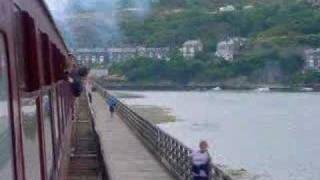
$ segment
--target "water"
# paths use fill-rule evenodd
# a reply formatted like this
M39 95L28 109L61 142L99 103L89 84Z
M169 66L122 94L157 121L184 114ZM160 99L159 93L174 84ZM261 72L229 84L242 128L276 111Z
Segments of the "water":
M320 141L319 137L320 121L320 112L319 108L320 102L320 94L316 93L269 93L224 91L216 92L154 92L146 91L144 92L129 92L145 96L145 98L125 99L126 103L132 105L155 105L171 109L171 113L177 117L177 122L172 123L160 124L159 126L172 135L176 137L189 146L195 148L200 139L208 140L211 146L210 151L213 156L215 163L223 164L235 168L243 168L254 174L266 175L264 179L281 180L320 180Z

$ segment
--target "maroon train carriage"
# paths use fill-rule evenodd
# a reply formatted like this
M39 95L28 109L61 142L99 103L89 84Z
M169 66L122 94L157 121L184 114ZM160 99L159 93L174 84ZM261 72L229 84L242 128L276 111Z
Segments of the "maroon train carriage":
M67 151L68 151L71 133L71 123L73 116L74 99L71 93L69 85L63 80L65 67L71 61L68 57L68 51L65 44L54 23L45 5L42 0L0 0L0 84L1 88L0 95L0 180L40 180L63 179L68 161Z

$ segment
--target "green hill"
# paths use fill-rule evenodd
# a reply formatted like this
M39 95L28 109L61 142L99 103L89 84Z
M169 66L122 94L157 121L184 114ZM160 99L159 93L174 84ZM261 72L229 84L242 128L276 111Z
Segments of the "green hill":
M302 50L307 47L320 47L320 10L301 0L173 0L122 0L109 4L102 0L95 0L91 3L83 4L78 0L70 0L68 13L64 22L60 23L70 44L74 47L98 47L142 45L147 46L168 46L174 49L180 47L183 42L192 39L200 39L204 44L204 52L197 55L193 61L186 62L176 54L172 56L172 62L143 62L150 60L139 58L131 63L118 64L112 67L111 71L127 76L130 81L156 81L201 82L224 81L241 78L253 83L315 83L320 82L316 72L308 74L301 73L304 64ZM225 62L214 56L218 42L230 37L244 37L248 39L247 45L236 58L236 63ZM222 12L218 9L231 4L236 10L228 12Z
M318 34L320 29L319 23L320 13L318 9L313 8L304 2L291 0L283 1L276 1L268 0L256 2L257 1L217 1L172 0L172 2L166 1L153 5L153 10L147 17L142 20L130 14L122 14L120 21L120 26L126 42L131 43L154 45L180 44L189 39L199 38L206 42L205 45L209 48L215 44L217 40L221 40L231 36L236 36L247 37L254 40L280 36L289 36L294 37L303 35ZM218 12L218 8L227 4L232 4L236 7L236 11L222 13ZM247 5L253 5L252 9L242 9Z
M280 1L267 0L263 1L195 1L174 0L176 1L161 1L153 6L153 12L143 19L138 18L129 14L122 14L120 25L125 43L132 44L145 44L149 46L164 46L179 47L185 41L191 39L201 39L205 47L205 51L197 56L193 61L175 61L176 57L171 59L176 62L145 62L140 58L132 62L113 66L112 70L116 73L124 74L132 81L157 81L161 80L183 82L217 82L241 79L253 83L308 83L315 83L320 82L319 76L317 72L301 74L304 65L303 54L303 49L309 47L320 47L320 10L303 1L286 0ZM244 37L248 39L247 46L236 59L234 63L225 62L213 55L216 50L216 46L219 41L227 39L229 37ZM233 5L236 10L229 12L220 12L219 8L227 5Z
M136 5L137 0L121 0L115 1L95 0L91 1L69 0L65 10L65 17L59 23L72 47L103 47L115 44L132 44L156 46L161 45L179 45L183 42L189 39L199 38L204 41L207 48L213 50L217 41L231 36L240 36L263 41L267 39L286 36L294 37L298 36L301 40L303 35L318 35L320 27L318 24L320 11L314 8L300 0L200 0L140 0L142 5ZM219 8L228 5L233 5L237 11L223 13L219 13ZM307 37L305 43L317 46L319 42L314 42L314 36L309 42ZM139 8L147 8L146 12L140 15ZM248 9L243 9L249 5L254 8ZM131 8L131 11L125 11Z

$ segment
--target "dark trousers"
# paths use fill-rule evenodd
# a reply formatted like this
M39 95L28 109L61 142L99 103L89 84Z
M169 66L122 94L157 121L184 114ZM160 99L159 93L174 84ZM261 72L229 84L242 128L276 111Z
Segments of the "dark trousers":
M92 97L91 93L88 93L89 101L91 104L92 102Z
M114 113L115 109L113 105L110 105L109 108L110 113Z
M192 167L192 172L195 174L200 174L201 169L203 172L204 170L206 174L209 174L209 164L207 163L208 164L198 165L200 166L194 165ZM209 178L207 177L203 177L195 176L194 175L193 180L209 180Z
M193 177L193 180L209 180L209 178L207 177Z

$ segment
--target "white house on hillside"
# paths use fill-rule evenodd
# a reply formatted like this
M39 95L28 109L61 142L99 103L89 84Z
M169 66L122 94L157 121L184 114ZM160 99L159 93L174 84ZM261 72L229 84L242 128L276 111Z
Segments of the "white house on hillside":
M305 61L305 69L308 70L318 70L319 72L320 68L320 48L316 48L318 49L307 49L304 51Z
M232 38L228 40L219 42L217 46L217 49L215 54L216 56L221 57L227 61L233 61L234 57L240 52L241 48L245 45L246 40L247 39L243 38L235 37L237 38Z
M183 57L188 58L193 58L196 54L197 53L203 51L203 45L201 41L202 40L189 40L185 42L180 50L183 56Z
M220 7L219 10L221 12L228 12L235 11L236 10L234 6L232 5L226 5L228 6Z
M243 9L248 10L249 9L253 9L255 7L252 5L247 5L243 7Z

